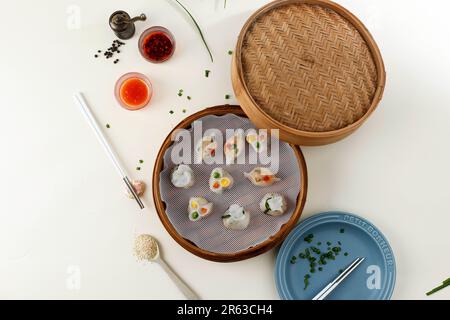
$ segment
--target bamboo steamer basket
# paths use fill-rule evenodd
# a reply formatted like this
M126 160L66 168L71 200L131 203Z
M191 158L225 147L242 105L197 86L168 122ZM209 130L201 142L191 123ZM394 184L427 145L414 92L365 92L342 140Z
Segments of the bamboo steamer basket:
M283 241L296 225L300 218L306 201L307 191L307 169L305 160L301 149L296 145L290 145L294 151L301 177L300 189L295 208L288 222L283 225L278 232L269 238L257 245L235 253L218 253L205 250L199 247L192 242L184 238L179 234L167 215L166 210L166 204L162 199L160 186L161 172L164 168L164 155L168 149L174 142L171 137L177 130L190 128L193 122L206 116L211 115L222 116L231 113L241 117L248 117L239 106L224 105L207 108L188 117L178 124L167 137L163 143L156 158L152 179L154 204L159 218L165 228L175 241L186 250L201 258L212 261L219 262L235 262L251 258L257 256L266 252L278 245Z
M357 18L342 6L326 0L283 0L270 3L259 10L250 17L241 31L233 57L232 70L232 79L234 91L243 109L254 124L260 128L279 129L280 139L293 144L312 146L324 145L336 142L346 137L358 129L368 118L376 108L382 97L386 80L384 64L379 49L369 32Z

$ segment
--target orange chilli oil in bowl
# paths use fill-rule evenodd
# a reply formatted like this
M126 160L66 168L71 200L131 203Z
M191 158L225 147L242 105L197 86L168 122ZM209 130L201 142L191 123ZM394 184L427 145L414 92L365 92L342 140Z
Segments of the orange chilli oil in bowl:
M149 79L144 75L140 73L132 72L124 75L116 82L115 89L115 96L119 104L124 108L132 111L139 110L143 108L148 105L152 97L153 93L152 85Z
M159 26L154 26L144 31L140 37L139 42L139 49L142 56L148 61L155 63L161 63L170 59L173 54L175 50L175 41L174 37L169 30L163 27Z

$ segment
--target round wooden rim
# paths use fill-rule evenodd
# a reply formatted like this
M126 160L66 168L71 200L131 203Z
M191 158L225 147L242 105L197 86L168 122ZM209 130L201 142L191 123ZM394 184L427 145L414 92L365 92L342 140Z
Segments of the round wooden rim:
M346 136L361 126L374 111L382 98L386 81L386 75L384 63L379 49L374 39L368 30L360 20L345 8L331 1L325 0L282 0L272 2L266 5L253 14L247 21L243 27L239 36L235 52L233 58L233 71L237 74L240 84L244 89L245 98L249 99L254 107L249 107L242 103L242 107L247 114L255 116L262 117L265 127L272 128L278 128L292 135L300 136L310 138L331 138L339 136ZM287 126L272 118L263 110L259 106L254 100L250 93L243 76L242 63L241 59L243 42L245 35L255 19L273 9L278 7L297 3L301 3L315 5L320 5L334 10L350 22L358 31L366 42L372 54L377 70L378 85L372 101L371 105L365 114L355 122L343 128L335 130L322 132L304 131ZM240 96L239 90L234 89Z
M184 238L177 232L167 216L165 210L165 203L161 200L160 185L160 173L164 166L164 155L167 150L173 143L171 138L173 133L179 129L187 128L196 120L208 115L215 115L220 116L231 113L243 117L247 117L243 110L238 106L223 105L209 108L194 114L179 123L170 133L163 143L158 153L154 168L152 181L153 185L153 197L155 206L158 216L165 228L174 240L186 250L201 258L218 262L233 262L248 259L259 255L268 251L281 243L295 226L300 218L306 201L307 189L307 169L305 160L301 149L297 146L291 144L296 156L301 174L301 189L297 199L297 205L291 218L277 233L262 243L258 245L236 253L230 254L223 254L211 252L197 247L195 244Z

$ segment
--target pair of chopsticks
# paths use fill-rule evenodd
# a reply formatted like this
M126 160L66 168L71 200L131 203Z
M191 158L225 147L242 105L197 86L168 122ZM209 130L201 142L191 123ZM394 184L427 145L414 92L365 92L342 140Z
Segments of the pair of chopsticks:
M108 142L90 109L82 93L75 93L74 98L75 102L78 107L97 137L99 141L103 147L106 153L112 162L116 170L141 209L144 209L144 206L141 200L137 194L119 160L117 156L112 148Z
M351 263L349 267L348 267L335 279L331 282L321 291L311 300L323 300L340 284L366 259L364 258L357 258Z

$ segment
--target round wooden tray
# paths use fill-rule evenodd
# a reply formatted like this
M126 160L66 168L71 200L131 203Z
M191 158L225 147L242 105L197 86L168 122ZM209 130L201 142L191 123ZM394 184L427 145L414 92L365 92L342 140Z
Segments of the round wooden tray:
M242 108L258 128L279 129L281 139L294 144L305 145L321 145L336 142L352 133L362 125L376 108L383 95L386 78L384 64L379 50L373 38L361 22L347 10L339 5L325 0L283 0L270 3L259 10L249 18L241 31L233 58L232 71L233 88Z
M209 115L213 115L222 116L231 113L243 117L247 117L243 110L238 106L232 106L226 105L222 106L212 107L199 112L190 116L177 125L167 137L163 143L157 156L153 173L153 197L158 216L166 229L175 241L188 251L202 258L213 261L222 262L232 262L239 261L254 257L266 252L281 243L295 226L300 218L306 201L307 189L307 170L305 160L301 150L298 146L291 145L296 156L301 176L300 192L297 198L297 204L290 219L275 235L258 245L236 253L230 254L217 253L204 250L200 248L190 241L182 237L176 230L170 221L165 210L166 207L161 198L160 183L160 174L164 167L164 156L169 147L173 144L171 137L176 130L183 129L188 129L194 121Z

